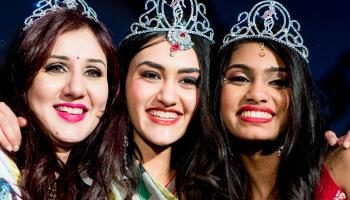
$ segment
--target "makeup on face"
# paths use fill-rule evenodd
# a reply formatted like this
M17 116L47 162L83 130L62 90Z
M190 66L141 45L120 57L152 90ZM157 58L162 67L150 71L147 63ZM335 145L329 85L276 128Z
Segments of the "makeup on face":
M33 83L27 93L27 97L30 108L34 111L38 118L44 125L50 137L54 140L57 145L64 144L68 144L72 145L81 141L91 134L97 125L106 107L108 96L107 65L107 59L94 33L88 28L83 28L66 32L57 38L49 58L39 71L34 79Z
M289 79L288 71L285 65L275 52L265 46L263 50L265 55L261 57L260 53L262 50L261 44L253 42L248 42L243 44L233 52L227 67L223 75L223 82L220 102L222 119L226 127L230 133L242 139L253 140L273 140L283 130L288 118L288 114L290 98L289 83Z
M196 54L193 49L183 51L179 51L172 58L169 54L170 43L163 38L159 38L159 41L152 41L153 43L144 45L147 46L135 56L130 63L126 83L126 94L129 114L134 127L134 136L139 138L138 142L151 143L158 146L169 146L181 138L185 133L188 125L196 108L198 102L199 96L198 82L200 74L200 70L198 60Z

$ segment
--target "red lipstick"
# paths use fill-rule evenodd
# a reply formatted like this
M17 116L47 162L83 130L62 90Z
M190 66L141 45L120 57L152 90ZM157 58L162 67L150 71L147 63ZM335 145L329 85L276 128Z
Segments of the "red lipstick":
M248 105L246 105L241 107L238 113L239 116L242 121L250 123L268 123L272 121L273 117L275 114L270 108L258 106Z
M179 111L171 109L151 108L153 109L149 109L145 112L147 113L147 117L154 123L161 125L168 126L175 124L180 118L181 114L182 115Z

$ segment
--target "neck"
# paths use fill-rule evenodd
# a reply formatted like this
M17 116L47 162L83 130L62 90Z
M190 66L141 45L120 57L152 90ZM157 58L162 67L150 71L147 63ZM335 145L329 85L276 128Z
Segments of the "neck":
M59 148L56 150L56 154L58 158L62 163L66 164L67 161L70 154L70 149L65 149Z
M172 147L170 146L163 147L163 146L150 145L146 143L145 142L145 141L136 134L135 133L134 140L135 144L136 144L140 151L142 159L142 163L145 170L155 178L160 185L166 186L175 175L175 170L171 168L171 155Z
M280 157L278 155L277 150L280 145L278 140L270 141L262 141L240 140L236 138L233 138L232 143L239 154L243 162L245 168L247 172L248 177L246 185L248 191L251 191L251 199L257 199L261 200L274 199L276 194L276 182L278 170L278 166L280 161Z
M278 166L279 162L279 158L276 153L274 153L267 155L260 152L255 152L257 153L246 155L248 154L241 154L241 157L244 164L249 177L249 184L246 186L249 186L252 193L252 199L266 200L274 198L274 191L276 182Z

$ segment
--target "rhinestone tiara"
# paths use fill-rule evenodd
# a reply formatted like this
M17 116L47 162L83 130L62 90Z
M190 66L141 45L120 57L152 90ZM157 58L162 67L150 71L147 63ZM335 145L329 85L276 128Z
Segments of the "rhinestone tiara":
M194 44L191 39L191 34L200 36L208 40L213 43L214 32L206 16L206 9L204 4L196 2L198 0L147 0L145 3L145 12L139 17L138 21L131 24L130 28L131 32L125 39L127 39L133 36L151 32L168 32L167 37L172 46L170 52L174 52L178 50L184 50L192 48ZM189 13L189 16L185 15Z
M22 29L25 30L30 26L37 20L44 16L45 15L49 12L55 11L61 8L66 8L74 10L80 9L82 10L82 14L91 19L97 22L98 22L97 15L95 11L83 0L41 0L36 4L37 8L33 12L31 16L27 17L24 22L25 27Z
M308 63L308 57L309 53L307 48L304 44L303 39L299 32L300 30L300 26L299 22L290 18L290 14L284 6L278 2L273 0L265 0L258 3L249 12L242 12L238 17L238 21L231 29L229 34L224 37L223 42L222 48L235 41L243 39L252 38L258 38L269 39L285 45L294 50Z

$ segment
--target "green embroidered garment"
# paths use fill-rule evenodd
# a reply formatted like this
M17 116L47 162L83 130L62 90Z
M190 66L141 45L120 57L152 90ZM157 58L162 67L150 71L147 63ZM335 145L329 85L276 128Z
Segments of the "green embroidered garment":
M149 174L146 171L141 164L139 164L138 169L138 173L141 178L139 184L136 189L135 193L132 198L134 200L177 200L175 182L175 178L171 180L171 181L166 187L160 184ZM115 185L112 190L113 194L111 199L117 199L115 200L123 199L123 193L119 187L119 190L117 185Z
M137 188L136 194L133 196L133 200L175 200L178 198L176 196L175 178L171 180L171 182L165 187L157 182L150 174L149 175L140 163L138 169L141 177L142 177L140 182Z

